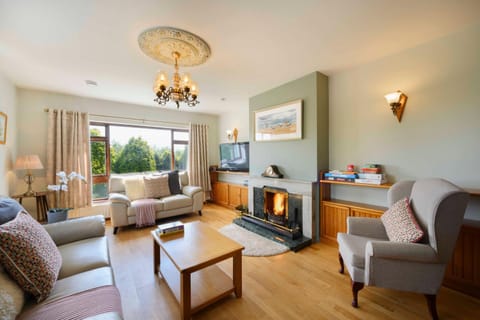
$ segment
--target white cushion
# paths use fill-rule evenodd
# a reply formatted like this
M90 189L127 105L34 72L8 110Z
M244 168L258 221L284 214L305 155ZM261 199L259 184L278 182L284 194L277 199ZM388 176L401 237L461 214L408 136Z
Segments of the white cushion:
M132 201L145 198L144 184L143 180L143 176L136 176L138 177L124 179L124 182L126 194L130 200L131 201Z

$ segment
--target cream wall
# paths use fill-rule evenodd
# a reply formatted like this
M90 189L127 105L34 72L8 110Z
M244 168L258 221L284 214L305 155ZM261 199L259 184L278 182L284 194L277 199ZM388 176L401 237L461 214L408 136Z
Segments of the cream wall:
M219 115L219 123L218 127L219 129L218 133L219 143L233 142L233 140L228 141L226 133L227 130L232 130L237 127L239 133L238 136L238 142L249 141L249 112L248 101L245 101L245 105L241 107L235 109L235 112L226 113ZM216 160L219 162L219 159Z
M0 195L11 195L14 193L15 183L15 175L13 170L13 166L17 151L17 127L16 123L17 113L16 106L17 104L16 89L14 85L11 81L0 74L0 111L7 115L7 125L6 144L0 144L0 178Z
M368 163L378 163L383 165L390 181L436 176L445 178L462 187L480 189L480 59L480 25L405 51L395 55L330 76L329 90L330 106L330 169L343 169L350 163L361 165ZM385 192L367 190L363 188L336 188L333 195L340 198L347 194L354 201L360 201L366 197L378 204L385 205ZM401 124L394 118L383 96L395 90L401 90L409 96Z
M51 92L18 88L18 113L19 117L18 126L18 154L38 154L43 164L46 165L47 115L43 108L64 109L88 112L92 114L90 120L101 120L143 125L171 127L188 127L188 122L207 124L209 128L209 164L216 164L218 156L218 116L191 112L173 111L164 107L150 107L96 99ZM44 190L46 186L44 177L45 170L36 171L37 178L34 184L34 190ZM26 203L27 209L36 212L33 203ZM108 116L133 118L146 120L133 120L113 118ZM24 185L20 183L17 188L23 190ZM93 114L102 115L107 117L93 116Z

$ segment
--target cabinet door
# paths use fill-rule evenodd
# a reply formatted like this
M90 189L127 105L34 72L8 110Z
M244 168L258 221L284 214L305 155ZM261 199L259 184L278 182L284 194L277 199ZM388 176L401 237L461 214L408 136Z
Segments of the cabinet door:
M376 218L380 218L383 213L383 211L365 208L351 208L351 216L358 217Z
M219 204L222 205L228 205L228 184L226 183L220 182L216 182L213 189L214 193L214 202Z
M346 232L347 228L346 224L346 220L350 213L349 207L339 205L332 203L323 202L320 221L321 225L320 227L321 237L328 241L336 243L337 232Z
M240 191L241 193L241 187L237 185L229 184L228 187L228 205L234 208L241 204Z
M246 187L240 187L240 201L242 205L248 206L248 188Z

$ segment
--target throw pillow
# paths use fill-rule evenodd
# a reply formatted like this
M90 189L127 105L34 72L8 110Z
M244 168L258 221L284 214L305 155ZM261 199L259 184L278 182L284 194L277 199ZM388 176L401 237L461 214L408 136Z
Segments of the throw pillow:
M170 194L169 184L168 179L169 181L168 175L163 175L165 176L145 177L144 176L145 198L159 198L171 195Z
M408 199L405 198L398 201L389 208L381 217L381 219L386 230L387 235L390 241L399 242L417 242L421 240L424 234L424 233L416 220L414 215L409 205Z
M145 193L143 179L142 177L137 177L133 178L129 178L125 179L124 183L125 187L125 191L128 198L132 201L145 198Z
M170 193L174 195L175 194L180 194L182 193L180 185L179 178L178 170L174 170L176 171L170 171L168 174L168 181L169 185Z
M11 198L5 197L1 197L0 200L0 225L14 219L18 213L22 210L24 210L22 206L15 200Z
M0 267L0 319L15 319L21 311L24 305L25 301L25 295L23 291L13 279Z
M33 295L40 302L47 298L51 291L57 279L62 262L62 258L58 249L46 230L25 211L21 211L14 219L0 226L0 262L8 273L19 285L23 290Z

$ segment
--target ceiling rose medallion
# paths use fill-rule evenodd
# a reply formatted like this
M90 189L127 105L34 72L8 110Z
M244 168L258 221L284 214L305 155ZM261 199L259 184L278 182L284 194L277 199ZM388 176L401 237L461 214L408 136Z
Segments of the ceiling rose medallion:
M202 39L194 34L184 30L170 27L156 27L145 31L140 34L138 38L139 47L146 55L160 62L174 66L175 70L172 77L172 86L170 86L166 72L162 71L157 74L153 89L157 97L153 100L164 106L170 100L176 103L178 109L181 101L192 107L199 103L198 99L198 86L191 80L190 76L187 72L180 77L179 70L179 66L194 66L202 64L210 57L211 53L209 45Z

